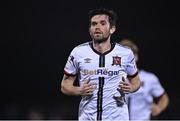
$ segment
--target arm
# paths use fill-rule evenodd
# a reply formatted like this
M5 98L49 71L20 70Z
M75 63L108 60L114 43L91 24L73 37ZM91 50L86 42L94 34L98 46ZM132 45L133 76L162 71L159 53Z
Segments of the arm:
M122 90L125 94L130 93L136 92L140 87L140 81L138 73L135 77L133 77L129 78L129 82L127 81L125 81L124 77L122 80L124 81L120 82L119 88L120 87L119 91L120 90Z
M61 84L61 90L64 94L71 95L79 95L80 93L80 88L76 86L73 85L76 78L76 76L69 76L65 74L64 74Z
M169 103L169 98L167 94L168 93L164 93L159 99L157 103L153 103L151 108L152 114L152 116L156 116L160 114L160 113L166 109Z
M130 92L133 93L131 92L136 92L140 87L140 81L138 73L135 77L131 78L129 78L130 84L131 82L131 87Z
M135 58L136 59L132 51L131 51L127 59L128 59L126 69L128 81L126 81L122 79L123 82L120 82L120 85L122 85L121 88L122 89L124 93L132 93L136 91L140 88L140 80L139 78L137 66L135 60L136 62Z
M90 79L88 79L84 80L84 84L83 82L82 86L75 86L73 85L76 78L76 76L69 76L65 74L64 74L61 84L61 90L64 94L71 95L78 95L76 96L81 95L92 95L92 94L96 87L93 83L89 83L90 81Z

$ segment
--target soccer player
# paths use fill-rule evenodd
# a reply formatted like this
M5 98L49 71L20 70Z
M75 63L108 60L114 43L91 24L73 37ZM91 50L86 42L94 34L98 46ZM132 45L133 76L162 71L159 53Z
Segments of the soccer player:
M133 53L130 49L124 47L117 43L112 43L110 39L112 34L116 31L116 25L117 15L114 11L102 8L103 9L94 9L89 12L89 18L90 24L89 29L89 33L92 39L92 41L87 42L78 46L74 48L70 54L64 69L64 76L61 83L61 91L68 95L81 95L82 97L81 101L79 105L79 120L129 120L128 108L125 99L125 94L134 92L138 90L140 86L140 82ZM74 86L73 83L78 76L79 84L81 86ZM128 77L129 81L125 81Z
M154 74L152 72L148 72L144 70L140 69L142 70L139 70L139 77L141 82L141 86L139 90L132 94L128 94L129 104L130 118L132 120L149 120L151 119L151 115L154 116L158 116L161 112L165 110L168 105L169 101L169 99L167 93L166 94L165 90L160 83L158 77ZM132 40L128 39L124 39L120 41L120 44L128 47L131 48L135 56L136 61L137 63L139 58L138 55L139 50L137 46ZM155 102L156 101L158 102Z

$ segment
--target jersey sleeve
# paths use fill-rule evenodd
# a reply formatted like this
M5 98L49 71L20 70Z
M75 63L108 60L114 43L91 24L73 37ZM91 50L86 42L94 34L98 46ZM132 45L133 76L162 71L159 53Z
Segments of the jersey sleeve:
M64 74L74 76L77 74L78 69L78 65L76 59L77 61L77 56L76 51L77 50L73 49L69 56L65 66L64 69Z
M164 89L160 83L159 79L154 75L153 80L151 85L152 87L151 92L154 97L158 97L162 95L164 93Z
M127 59L127 64L126 68L127 76L130 77L137 76L135 75L139 72L138 71L136 64L134 55L132 51L130 51L130 53Z

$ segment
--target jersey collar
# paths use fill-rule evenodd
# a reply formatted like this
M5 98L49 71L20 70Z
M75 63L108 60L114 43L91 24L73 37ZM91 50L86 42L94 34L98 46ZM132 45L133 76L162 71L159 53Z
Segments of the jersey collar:
M115 43L111 43L111 49L103 53L101 53L94 49L92 40L90 43L89 41L89 44L92 49L96 54L101 55L105 55L109 53L114 49L115 45Z

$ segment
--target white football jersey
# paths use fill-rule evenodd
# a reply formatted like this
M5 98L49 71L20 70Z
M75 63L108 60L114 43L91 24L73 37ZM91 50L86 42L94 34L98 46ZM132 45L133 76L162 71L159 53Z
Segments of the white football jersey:
M79 107L79 120L127 120L129 119L128 108L126 103L123 99L123 104L114 98L114 96L121 96L119 92L117 90L119 84L122 79L122 77L133 76L131 77L136 76L136 75L138 71L137 70L135 61L133 53L129 48L119 45L121 44L116 43L112 43L111 49L103 54L100 53L93 48L92 42L88 42L83 44L82 44L74 48L71 53L65 66L64 71L65 74L73 76L74 75L78 75L79 79L79 84L82 85L84 80L85 79L90 78L90 83L92 82L97 84L97 87L91 96L82 96L82 98Z
M139 90L137 92L129 94L128 95L127 97L130 97L129 102L130 119L133 120L149 120L151 115L151 106L153 102L153 97L160 97L164 92L164 90L160 83L158 78L157 77L157 76L152 73L142 70L140 70L139 73L139 77L141 81L141 86Z

